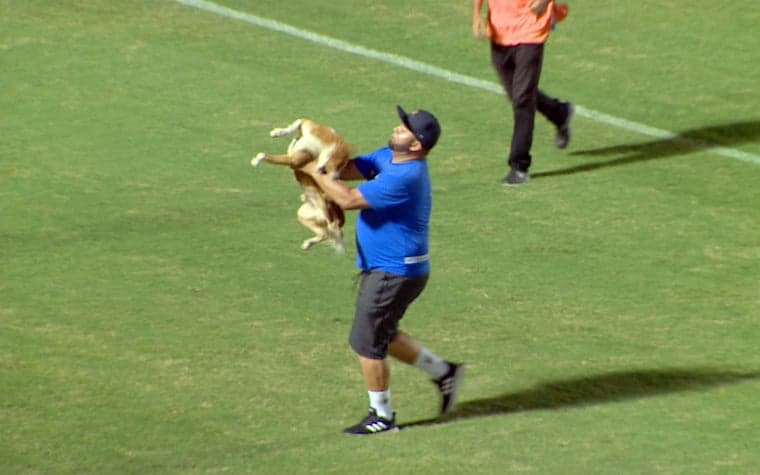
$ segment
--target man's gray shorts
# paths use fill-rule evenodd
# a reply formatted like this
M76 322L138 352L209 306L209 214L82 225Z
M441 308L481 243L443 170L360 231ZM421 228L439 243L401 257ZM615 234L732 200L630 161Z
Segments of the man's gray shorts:
M409 305L421 294L428 280L428 275L413 277L400 276L379 271L362 272L359 293L357 299L354 320L349 339L349 343L356 353L364 357L374 359L383 359L387 356L389 343L395 338L399 322Z

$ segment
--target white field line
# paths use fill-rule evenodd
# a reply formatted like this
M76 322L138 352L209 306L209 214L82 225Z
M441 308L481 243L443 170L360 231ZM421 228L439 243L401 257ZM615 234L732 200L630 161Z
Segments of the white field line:
M299 38L337 50L367 58L376 60L466 86L499 94L504 94L500 84L460 74L397 55L374 50L301 29L273 20L242 12L204 0L173 0L177 3L263 28ZM643 135L661 139L672 139L681 143L725 157L750 163L760 165L760 155L750 153L701 141L678 137L678 134L613 116L576 105L576 114L587 119Z

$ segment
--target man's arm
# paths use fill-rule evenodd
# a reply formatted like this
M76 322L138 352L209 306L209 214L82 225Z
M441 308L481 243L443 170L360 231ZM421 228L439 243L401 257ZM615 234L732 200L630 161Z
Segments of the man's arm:
M359 171L354 161L350 159L346 164L341 171L339 177L342 180L364 180L365 178L363 174Z
M299 170L309 174L328 197L344 210L348 210L369 208L370 206L361 193L357 188L351 188L339 180L332 177L317 170L316 161L312 161ZM351 179L356 175L363 178L361 174L353 163L349 162L349 164L341 171L340 178Z
M318 172L312 176L328 197L344 210L348 210L369 208L370 206L361 193L357 188L351 188L339 180L334 179L327 175Z
M473 5L472 14L472 33L474 37L478 39L485 38L486 34L486 27L482 11L483 4L483 0L473 0L472 7Z

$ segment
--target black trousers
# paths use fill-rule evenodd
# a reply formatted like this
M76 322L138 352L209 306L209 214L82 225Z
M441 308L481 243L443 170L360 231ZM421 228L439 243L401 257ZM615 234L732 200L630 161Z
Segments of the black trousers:
M555 98L549 97L538 88L542 65L544 44L523 44L511 46L503 46L491 43L491 57L492 63L511 102L513 111L513 130L508 163L510 167L526 172L531 164L532 158L530 152L532 145L535 116L537 110L558 128L565 121L567 114L567 105Z

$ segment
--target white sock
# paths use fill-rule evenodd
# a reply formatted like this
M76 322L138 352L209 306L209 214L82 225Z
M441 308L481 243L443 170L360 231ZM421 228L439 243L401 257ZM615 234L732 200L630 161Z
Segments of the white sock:
M391 394L390 388L384 391L368 391L370 402L370 407L376 410L377 415L386 419L391 420L393 419L393 412L391 408Z
M426 348L423 347L420 351L416 360L413 365L429 374L434 379L438 379L445 375L449 371L449 366L447 362Z

